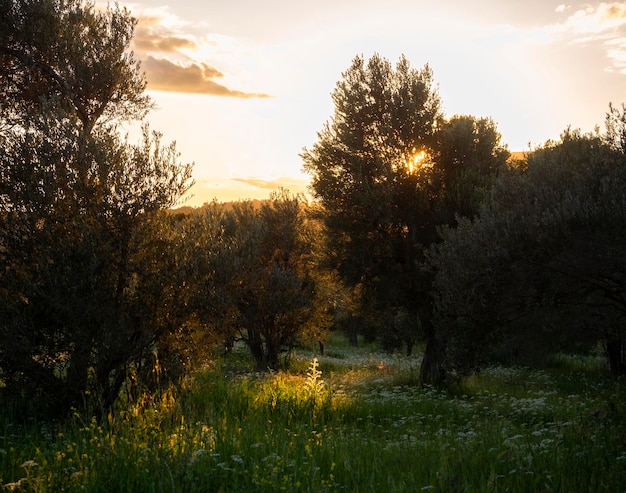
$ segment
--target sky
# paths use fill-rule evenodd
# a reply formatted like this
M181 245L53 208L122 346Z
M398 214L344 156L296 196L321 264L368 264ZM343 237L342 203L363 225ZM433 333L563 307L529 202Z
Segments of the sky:
M161 132L165 142L175 141L183 162L194 162L194 185L191 198L181 205L198 206L213 200L265 199L280 186L296 193L306 192L309 178L302 170L301 150L316 143L317 134L333 113L331 93L355 56L377 53L395 63L404 54L415 68L431 66L446 116L469 115L492 118L510 151L527 151L559 136L569 126L589 132L603 123L609 102L620 105L626 101L626 2L561 2L546 0L386 0L315 0L176 0L141 0L124 4L138 20L132 48L147 76L147 88L157 107L147 118L152 129Z

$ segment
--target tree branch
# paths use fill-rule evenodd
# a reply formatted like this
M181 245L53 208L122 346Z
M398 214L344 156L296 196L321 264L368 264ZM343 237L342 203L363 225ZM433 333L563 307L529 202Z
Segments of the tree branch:
M69 99L74 106L78 117L83 125L83 129L89 134L93 128L93 124L87 110L80 100L73 92L67 81L59 74L47 63L35 60L31 57L19 51L6 46L0 46L0 52L16 59L27 67L33 69L37 69L43 74L55 82L65 97Z

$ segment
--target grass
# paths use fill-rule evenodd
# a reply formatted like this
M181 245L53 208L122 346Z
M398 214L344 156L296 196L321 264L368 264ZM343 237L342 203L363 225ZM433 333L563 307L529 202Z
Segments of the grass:
M168 391L119 408L102 423L77 415L64 424L45 424L4 413L0 421L0 483L5 491L170 492L206 492L347 491L351 492L548 491L626 491L626 392L623 383L608 378L599 359L563 357L546 369L493 367L445 392L417 386L419 356L408 358L377 353L373 346L355 350L336 340L321 357L305 351L294 355L293 371L264 374L251 372L243 352L193 376L181 392Z

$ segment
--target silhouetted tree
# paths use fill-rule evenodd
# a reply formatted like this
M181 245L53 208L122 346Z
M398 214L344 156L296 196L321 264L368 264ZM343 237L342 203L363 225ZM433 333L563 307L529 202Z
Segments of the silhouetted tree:
M491 120L458 115L447 121L441 114L439 98L430 68L412 69L404 56L395 67L377 54L366 62L357 56L337 84L332 96L335 107L333 116L325 125L313 147L303 151L304 169L312 175L312 191L324 208L324 221L328 239L329 260L348 287L359 292L361 303L359 315L372 324L384 328L380 333L386 346L392 348L404 342L409 350L419 334L428 339L422 374L425 384L439 379L442 372L426 368L437 366L437 346L430 323L432 303L430 296L432 276L421 267L424 248L439 240L437 225L454 223L456 214L474 215L498 172L507 160L508 152L500 143L500 136Z
M233 213L234 225L237 229L235 246L239 264L232 284L236 297L237 314L233 326L236 337L246 343L260 369L277 368L281 365L281 353L306 340L321 341L329 320L327 314L330 307L324 278L316 269L312 254L311 225L306 216L302 197L283 191L275 192L258 210L236 206Z
M513 358L536 357L562 349L588 349L599 341L604 343L611 371L616 375L623 374L626 303L624 255L626 208L626 162L622 153L606 144L606 137L567 130L559 142L551 142L532 152L521 166L502 174L495 185L491 199L474 222L462 218L457 228L444 230L444 242L432 247L429 258L436 271L435 329L445 344L448 365L463 375L481 366L490 352L499 347Z
M484 202L489 198L492 186L499 173L505 169L509 153L505 146L501 145L501 137L491 119L468 116L455 116L440 123L436 133L436 144L432 151L433 165L430 174L430 188L434 197L431 203L433 217L430 222L438 227L445 226L455 227L459 218L471 218L476 216ZM446 378L445 352L445 342L432 324L428 323L424 327L427 342L421 368L421 382L439 385ZM427 247L440 240L438 239L423 244ZM432 314L432 307L429 308L429 321Z
M113 404L130 369L146 356L163 330L150 324L148 304L159 301L146 295L154 292L154 272L160 269L158 257L141 260L148 220L159 211L172 206L190 186L191 165L181 165L174 145L162 146L161 136L144 128L141 143L132 145L120 137L111 120L143 115L150 104L143 92L144 82L132 57L125 55L135 22L125 10L109 9L103 13L79 2L1 2L0 55L2 59L0 101L3 109L0 126L0 254L5 268L0 276L0 368L7 395L27 397L30 403L61 413L92 398L105 409Z
M424 235L435 234L427 216L430 198L426 186L427 178L418 157L425 156L434 145L436 125L441 118L439 98L428 65L420 70L413 69L403 56L396 66L376 54L369 61L357 56L337 84L332 96L335 107L333 116L318 135L318 140L312 148L303 150L304 169L312 175L312 191L325 209L324 221L333 262L344 282L353 289L358 286L370 309L386 306L405 307L417 318L417 306L424 302L418 264ZM376 313L376 309L369 312L369 320Z
M206 205L183 221L181 230L185 236L186 253L181 263L187 263L189 297L186 302L194 315L193 338L205 347L220 340L229 348L235 341L243 341L249 349L259 369L277 369L284 363L290 350L297 344L316 344L323 342L330 319L333 283L332 275L319 269L315 251L315 225L308 214L306 204L301 196L283 190L273 193L267 201L256 204L251 201L236 202L228 207L215 203Z
M505 167L510 154L505 146L501 145L501 137L494 123L491 119L457 115L441 123L436 132L436 144L433 150L433 172L440 199L436 206L438 217L437 223L454 225L456 215L472 218L477 215L481 205L488 196L497 175Z
M609 103L609 110L606 115L605 120L605 132L603 136L604 142L612 149L626 156L626 106L623 102L620 109L616 107L611 103Z

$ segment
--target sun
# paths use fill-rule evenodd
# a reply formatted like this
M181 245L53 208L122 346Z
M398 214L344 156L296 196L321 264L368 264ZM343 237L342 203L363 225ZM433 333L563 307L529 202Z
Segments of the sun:
M415 172L426 164L428 156L427 150L414 150L414 151L409 158L406 165L410 174Z

